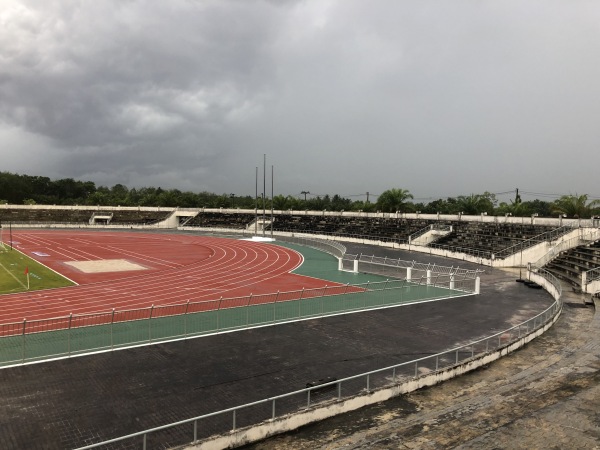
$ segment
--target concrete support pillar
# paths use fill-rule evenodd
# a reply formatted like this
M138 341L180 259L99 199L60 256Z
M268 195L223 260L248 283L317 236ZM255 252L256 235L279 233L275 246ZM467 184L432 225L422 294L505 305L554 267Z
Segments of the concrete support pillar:
M427 284L430 285L431 283L432 274L431 270L427 270L426 274L427 276Z
M406 272L406 280L409 281L411 280L412 276L412 269L411 267L407 267Z
M353 261L353 271L354 273L358 273L358 263L359 263L358 259L357 259Z
M454 275L451 275L450 278L450 283L449 287L451 290L455 289L455 279Z
M343 270L343 262L342 258L338 258L338 270L341 271Z

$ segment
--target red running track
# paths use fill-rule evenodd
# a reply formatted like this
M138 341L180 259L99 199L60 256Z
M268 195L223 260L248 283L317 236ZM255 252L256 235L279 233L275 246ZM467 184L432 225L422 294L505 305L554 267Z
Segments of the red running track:
M70 287L0 296L0 323L10 323L67 316L71 314L82 314L129 310L156 306L244 296L331 286L332 282L289 273L302 264L302 255L290 249L260 242L178 234L118 232L13 230L12 237L15 248L79 284ZM86 273L65 263L76 261L107 260L121 259L142 266L144 270L110 271L98 273Z

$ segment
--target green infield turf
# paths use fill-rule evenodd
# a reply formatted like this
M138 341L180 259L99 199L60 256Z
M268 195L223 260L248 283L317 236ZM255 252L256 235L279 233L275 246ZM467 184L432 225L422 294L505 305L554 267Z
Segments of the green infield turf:
M14 293L27 291L29 286L29 290L37 290L68 286L75 284L69 280L15 249L11 249L5 244L3 249L0 248L0 294Z

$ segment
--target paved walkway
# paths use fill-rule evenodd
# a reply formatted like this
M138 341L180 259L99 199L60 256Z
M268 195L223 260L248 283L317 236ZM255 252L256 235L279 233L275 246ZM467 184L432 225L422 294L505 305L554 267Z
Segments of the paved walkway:
M259 450L286 448L290 450L309 449L513 449L600 449L600 309L595 313L593 306L584 307L582 296L566 291L564 295L565 305L563 315L551 330L522 349L482 369L434 387L307 427L295 433L289 433L246 448Z

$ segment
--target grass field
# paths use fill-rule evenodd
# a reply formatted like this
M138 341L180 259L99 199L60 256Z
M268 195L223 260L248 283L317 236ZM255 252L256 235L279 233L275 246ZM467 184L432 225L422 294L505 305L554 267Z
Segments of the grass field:
M74 283L15 249L12 249L5 244L4 249L0 248L0 294L16 293L26 291L28 287L27 272L29 272L29 290L37 290L68 286L74 285Z

